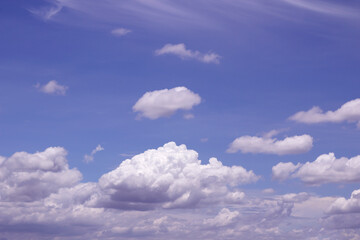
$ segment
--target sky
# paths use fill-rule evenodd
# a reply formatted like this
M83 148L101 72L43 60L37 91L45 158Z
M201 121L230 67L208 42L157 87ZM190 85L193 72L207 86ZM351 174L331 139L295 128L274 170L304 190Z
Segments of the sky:
M0 240L35 239L73 240L92 239L303 239L311 240L360 239L360 98L359 94L360 84L360 2L353 0L342 1L326 0L190 0L177 1L171 0L4 0L0 5Z

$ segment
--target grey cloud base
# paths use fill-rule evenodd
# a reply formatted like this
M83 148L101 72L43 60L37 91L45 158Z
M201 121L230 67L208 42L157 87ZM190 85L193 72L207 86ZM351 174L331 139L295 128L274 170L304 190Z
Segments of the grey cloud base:
M98 182L80 183L81 173L77 170L68 167L65 149L58 147L31 154L23 152L17 153L8 158L1 157L0 164L1 181L0 196L0 238L13 239L130 239L138 238L155 239L239 239L301 239L315 237L328 237L332 239L343 239L344 234L358 236L358 231L354 229L334 231L330 220L338 217L339 211L330 209L339 209L340 205L347 210L358 194L356 190L350 200L340 200L318 197L305 193L278 195L268 191L259 191L248 195L238 187L244 184L255 183L260 177L240 166L225 167L218 159L211 158L208 163L202 163L196 151L187 149L185 145L180 145L170 142L157 149L152 149L124 161L115 169L103 175ZM324 231L322 224L318 224L320 213L312 214L319 211L319 202L326 213L322 220L327 227ZM32 183L42 194L37 191L24 192L22 186L32 189ZM299 218L298 213L309 213L305 222Z

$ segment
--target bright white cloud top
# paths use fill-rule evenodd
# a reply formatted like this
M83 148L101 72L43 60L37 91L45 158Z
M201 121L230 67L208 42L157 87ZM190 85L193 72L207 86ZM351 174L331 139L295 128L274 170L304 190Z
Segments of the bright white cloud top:
M228 153L234 153L240 151L243 153L253 153L274 154L278 155L297 154L308 152L312 148L313 144L313 138L309 135L303 135L288 137L282 140L278 140L275 138L264 137L248 136L244 136L237 138L232 142L227 150Z
M47 94L58 95L65 95L68 88L67 86L61 85L55 80L51 80L46 84L41 86L40 84L37 84L36 87L37 88L42 92Z
M84 157L84 161L87 163L92 162L94 160L94 156L97 152L102 151L105 149L99 144L96 148L92 150L91 154L88 155L87 153Z
M179 110L190 110L196 105L200 104L201 100L200 96L185 87L176 87L171 89L165 89L147 92L139 99L133 107L133 112L139 112L138 117L145 117L151 119L157 119L161 117L168 117L172 115Z
M304 164L300 164L295 165L291 163L280 163L273 167L273 177L276 179L299 178L305 183L311 185L319 185L329 183L339 183L360 182L360 155L349 159L344 157L337 159L333 153L320 155L314 162L307 162Z
M117 28L115 29L114 29L110 32L114 35L120 37L126 35L131 32L131 30L124 28Z
M294 121L308 124L312 124L328 122L336 123L345 122L357 122L357 126L360 127L360 98L358 98L347 102L338 109L334 111L330 111L324 112L320 107L316 106L307 111L301 111L291 116L289 119Z
M182 59L193 59L206 63L213 63L217 64L220 63L220 58L221 58L218 54L214 53L209 53L205 54L198 51L196 51L190 50L186 48L185 44L181 43L179 44L167 44L162 47L162 48L155 51L155 55L162 55L169 54L177 56L181 58Z
M239 166L227 167L215 158L209 159L209 164L203 165L198 158L198 153L192 150L188 150L185 145L177 146L173 141L157 149L149 150L132 158L122 162L118 168L102 176L99 181L99 185L101 190L104 194L103 198L98 200L100 205L112 206L115 208L125 208L143 209L152 208L158 205L165 208L192 207L201 203L219 202L225 196L229 196L223 200L235 202L243 198L243 196L237 192L232 192L227 186L236 186L257 181L258 177L252 171L248 171Z

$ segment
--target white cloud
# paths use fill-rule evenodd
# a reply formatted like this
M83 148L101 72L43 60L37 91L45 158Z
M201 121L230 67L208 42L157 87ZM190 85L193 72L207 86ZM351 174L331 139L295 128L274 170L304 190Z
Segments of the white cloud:
M125 28L124 28L116 28L115 30L114 28L111 32L113 35L121 37L120 36L128 35L127 34L133 31L130 30Z
M54 80L52 80L47 83L47 84L41 86L40 84L37 84L36 87L37 88L42 92L47 94L60 95L65 95L68 88L69 87L58 84L58 82Z
M327 211L328 214L335 214L354 213L360 213L360 189L358 190L354 190L352 193L350 198L348 199L343 198L343 197L336 199L337 200L333 202Z
M203 54L198 51L195 51L187 49L186 48L185 44L181 43L179 44L167 44L162 47L162 48L155 51L155 55L159 55L170 54L175 55L181 58L182 59L193 59L206 63L213 63L217 64L220 62L220 58L221 58L218 54L212 53Z
M174 143L169 143L157 149L149 150L121 163L117 169L103 175L99 182L79 182L81 175L76 169L69 169L66 158L66 151L62 148L49 148L42 152L32 154L20 152L8 158L0 157L0 221L1 237L14 240L27 239L139 239L239 239L245 240L260 239L274 240L279 239L292 239L296 240L307 239L346 239L350 236L356 240L358 236L344 227L358 227L359 220L354 213L345 214L348 210L323 217L322 213L331 203L332 199L313 196L307 193L293 193L282 195L274 195L270 189L264 193L250 190L247 196L237 185L256 181L259 177L239 166L228 167L212 157L208 164L201 164L195 151L186 149L185 145L178 146ZM333 220L333 226L345 228L337 231L322 226L320 221ZM359 191L355 191L351 199L358 198ZM133 211L135 208L148 211ZM351 207L349 211L358 211ZM345 225L340 220L347 220ZM342 215L337 219L332 217Z
M232 142L226 152L233 153L240 151L243 153L254 153L275 154L279 155L294 154L298 154L308 152L312 148L313 144L313 138L308 135L302 135L298 136L287 137L282 140L278 140L275 138L262 137L250 136L244 136L237 138Z
M316 106L307 111L301 111L291 116L289 119L294 121L303 123L312 124L328 122L336 123L345 122L357 122L358 126L360 126L360 97L344 104L338 109L334 111L328 111L324 113L320 107Z
M218 227L222 227L233 223L235 222L240 213L237 211L230 211L229 209L225 208L223 208L214 218L206 219L204 220L204 224L208 226Z
M122 162L118 168L102 176L99 181L99 185L104 195L98 199L99 204L119 208L147 209L159 205L164 208L192 207L200 203L206 203L214 201L218 201L225 195L231 192L229 186L235 187L240 184L255 182L258 178L252 171L248 171L240 166L227 167L215 158L209 159L209 164L203 165L199 159L197 152L187 149L185 145L177 146L173 141L157 149L149 150L132 158ZM237 199L241 198L241 196L235 196L231 200Z
M37 152L33 154L22 152L18 152L7 158L1 158L0 165L0 201L32 201L46 197L52 193L57 191L62 187L69 187L78 183L82 177L81 173L76 169L69 169L66 158L65 159L67 152L62 147L52 147L47 149L43 152Z
M286 163L281 162L276 165L272 167L272 170L273 178L279 180L284 180L288 178L295 170L301 166L300 162L296 165L290 162Z
M288 178L300 178L304 183L312 185L318 185L328 183L360 182L360 155L349 159L344 157L337 159L333 153L320 155L314 162L306 162L305 164L295 165L291 163L280 163L273 167L273 173L275 178L283 179Z
M176 87L171 89L165 89L147 92L139 99L133 107L133 112L139 112L138 117L145 117L151 119L157 119L157 118L170 116L178 110L189 110L193 108L193 106L200 104L202 98L197 94L191 91L185 87Z
M92 162L94 160L94 156L97 152L105 150L104 149L100 144L94 149L93 149L90 155L86 154L84 157L84 161L87 163Z

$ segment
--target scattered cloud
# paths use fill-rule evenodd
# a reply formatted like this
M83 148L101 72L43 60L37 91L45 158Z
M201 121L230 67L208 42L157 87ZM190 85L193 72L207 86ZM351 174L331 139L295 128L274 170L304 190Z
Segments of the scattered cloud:
M42 86L38 83L35 87L39 89L39 91L40 91L47 94L58 95L65 95L67 90L69 89L67 88L69 87L58 84L58 82L54 80L52 80L47 83L48 84L42 85Z
M201 138L200 141L204 143L204 142L208 142L209 139L207 138Z
M338 215L339 201L334 202L335 198L313 196L307 193L291 193L283 195L276 195L270 190L247 195L239 188L239 184L246 184L256 181L259 177L239 166L226 167L215 158L211 158L207 164L202 164L194 150L188 150L185 145L180 145L170 142L159 148L146 151L122 162L117 169L103 175L98 182L80 182L81 174L78 170L69 168L66 158L66 150L60 147L50 148L33 154L18 152L8 158L0 157L0 218L1 237L16 240L27 238L34 239L47 239L61 236L61 239L142 239L181 239L185 237L191 239L242 239L246 240L257 239L311 239L315 237L322 239L344 239L344 234L352 234L347 230L350 225L342 224L344 229L334 232L329 222L322 226L319 220L329 221L351 210L345 210ZM322 213L325 209L335 209L327 212L328 216L323 217ZM351 199L358 198L358 191L353 192ZM356 207L344 207L356 211Z
M360 155L349 159L344 157L337 159L333 153L320 155L314 162L307 162L304 164L297 163L299 164L295 165L292 163L280 163L273 167L273 174L274 178L283 180L287 178L299 178L305 183L311 185L319 185L329 183L360 182Z
M217 64L220 63L220 58L221 58L218 54L212 53L203 54L198 51L195 51L187 49L186 48L185 44L181 43L179 44L167 44L162 47L162 48L155 51L155 55L159 56L160 55L164 55L168 54L177 56L181 58L182 59L193 59L206 63L213 63Z
M274 154L279 155L294 154L298 154L308 152L312 148L313 144L313 138L308 135L304 135L288 137L282 140L278 140L275 138L269 138L278 132L271 132L263 137L249 136L244 136L237 138L232 142L227 150L228 153L234 153L240 151L243 153L253 153Z
M126 35L131 32L132 32L131 30L124 28L115 28L117 29L113 29L111 32L113 35L121 37L122 36Z
M161 117L167 117L173 115L176 111L181 110L190 110L194 106L200 104L202 98L197 94L191 91L185 87L176 87L171 89L163 89L145 93L136 103L133 107L133 112L139 112L138 116L139 118L144 117L151 119L157 119Z
M105 149L99 144L96 148L92 150L91 154L89 155L86 154L84 157L84 161L87 163L92 162L94 160L94 156L97 152L102 151Z
M289 119L294 121L308 124L312 124L328 122L336 123L345 122L357 122L359 128L360 126L360 98L358 98L345 103L338 109L334 111L328 111L324 113L320 107L316 106L307 111L301 111L291 116Z

